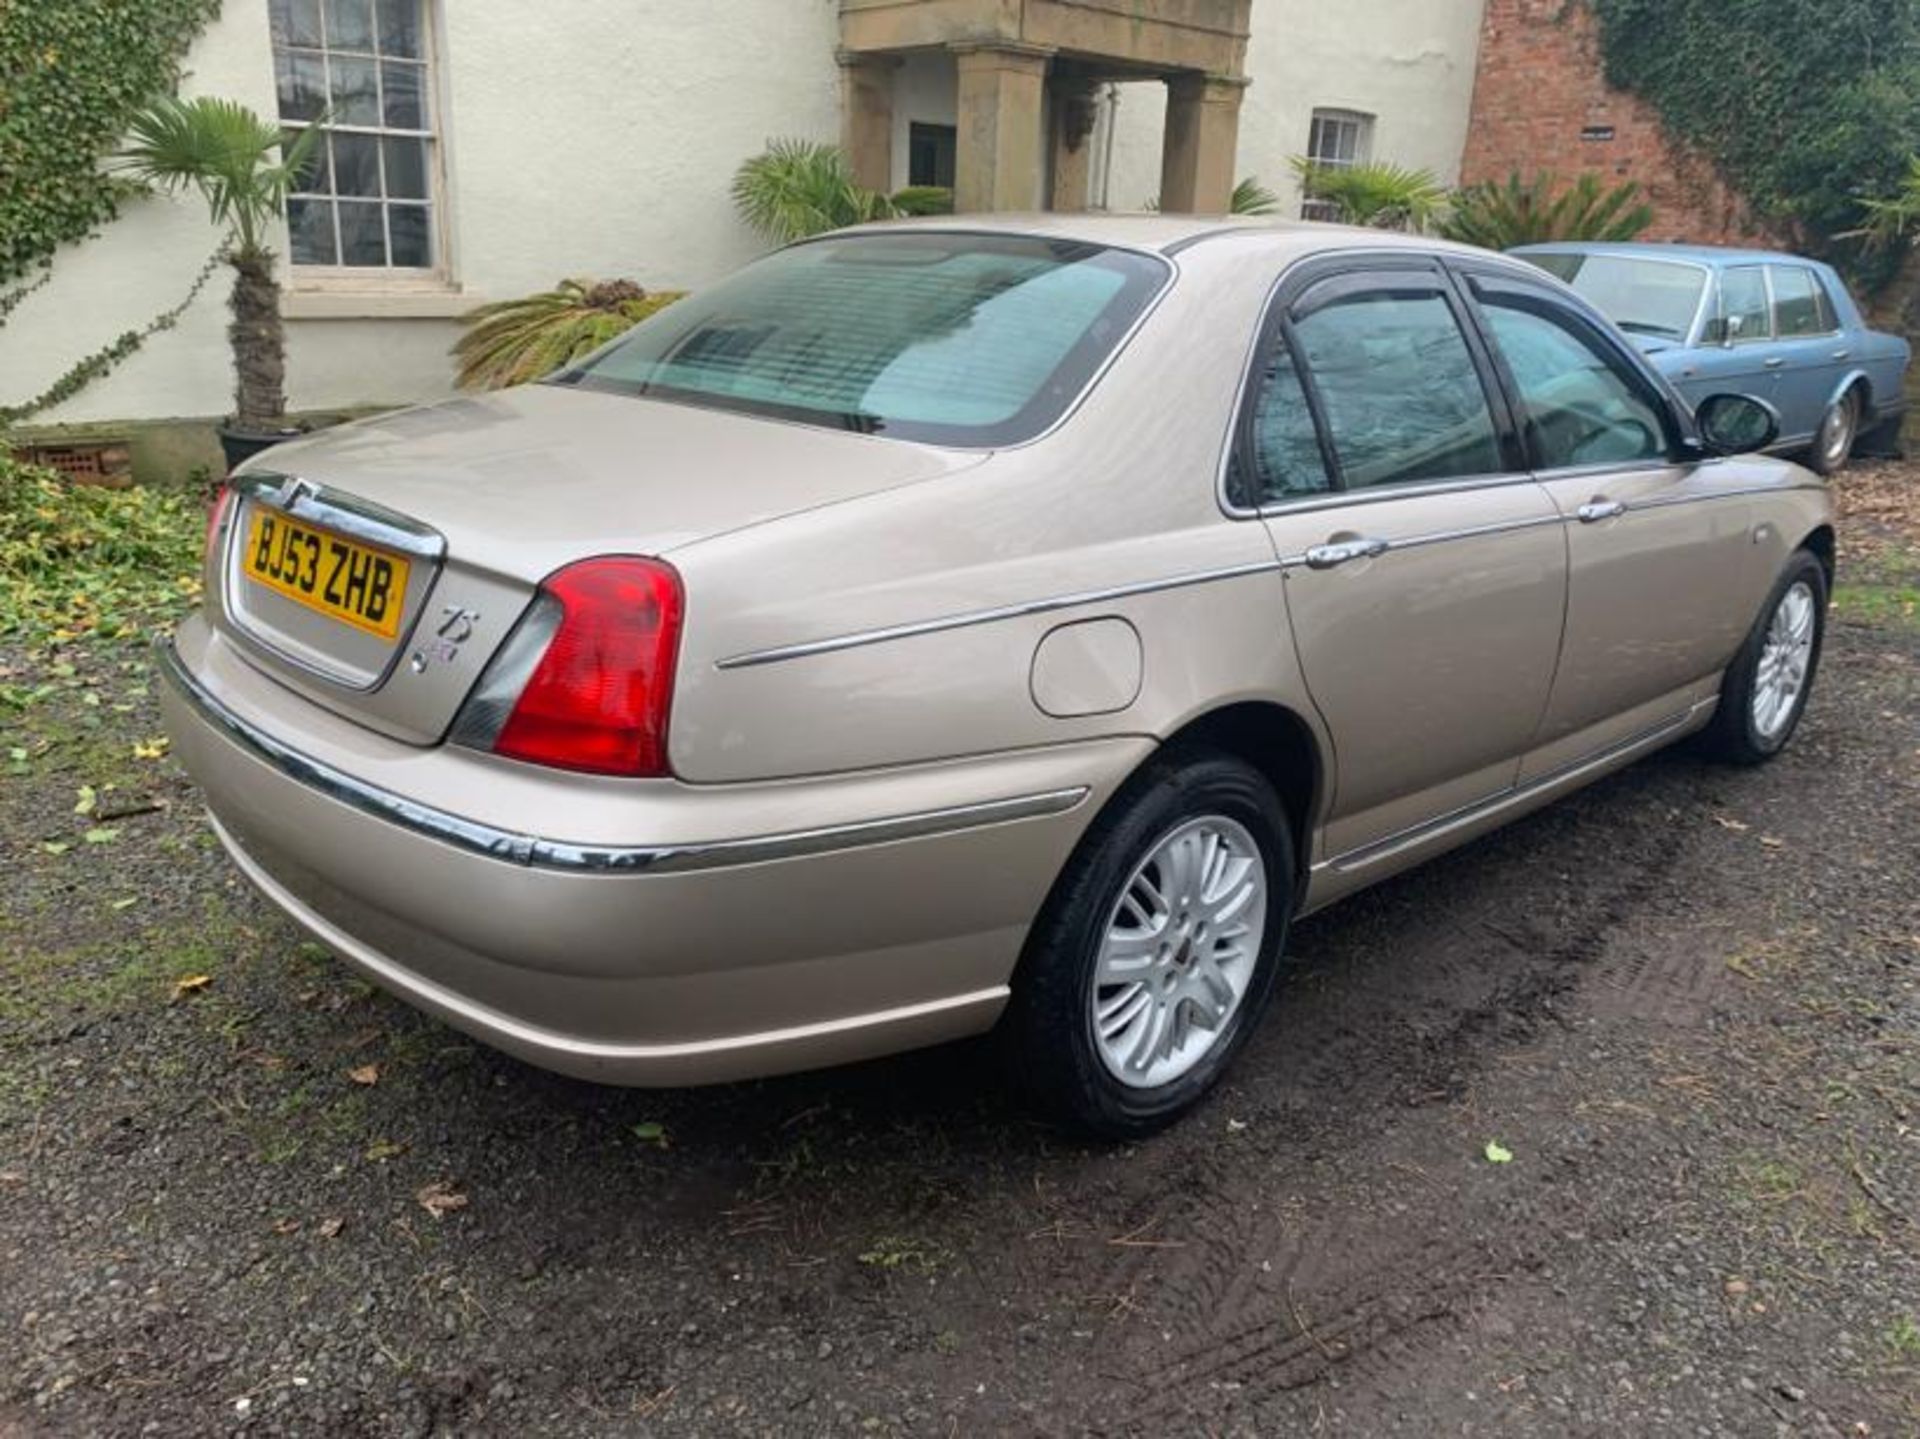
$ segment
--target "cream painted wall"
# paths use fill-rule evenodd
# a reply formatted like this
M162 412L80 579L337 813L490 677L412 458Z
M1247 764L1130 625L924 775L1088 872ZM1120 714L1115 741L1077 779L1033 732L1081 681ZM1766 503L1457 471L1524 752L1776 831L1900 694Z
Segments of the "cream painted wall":
M543 288L565 276L629 276L648 286L695 287L738 267L764 247L733 215L727 187L737 165L776 135L838 138L837 0L733 0L689 6L685 0L551 0L536 9L514 0L436 0L448 206L458 294L438 302L443 311ZM96 239L58 255L53 282L23 303L0 332L0 403L37 394L70 364L178 299L218 239L197 201L139 200ZM452 318L355 318L289 320L289 394L294 409L323 409L428 399L450 390L449 347L459 332ZM222 272L174 331L152 339L139 356L38 422L220 415L231 407ZM230 0L190 53L184 92L229 95L272 115L275 99L266 0Z
M1431 170L1445 184L1457 181L1471 107L1483 0L1270 0L1254 0L1247 69L1254 81L1246 92L1241 115L1237 177L1254 176L1283 199L1283 214L1298 215L1300 196L1288 160L1306 150L1314 108L1349 109L1375 115L1373 158ZM1138 209L1158 194L1164 88L1151 83L1122 85L1108 202L1114 210Z
M324 409L429 399L448 392L458 309L543 288L564 276L629 276L648 286L697 287L738 266L763 247L734 217L727 189L735 166L774 136L838 136L837 0L551 0L534 10L516 0L434 0L454 293L426 299L438 318L381 318L382 300L351 296L323 301L347 317L289 319L289 392L294 409ZM1377 114L1374 155L1454 177L1464 145L1482 0L1256 0L1238 166L1297 204L1285 159L1305 148L1312 108L1333 105ZM138 200L96 239L59 255L52 283L19 306L0 333L0 403L35 394L74 361L177 300L218 239L195 200ZM42 422L220 416L231 406L223 272L174 330ZM271 115L275 99L265 0L232 0L190 53L184 92L229 95ZM1108 195L1112 209L1136 209L1157 194L1163 93L1158 83L1121 86ZM910 121L952 122L955 84L950 61L940 54L910 56L896 73L895 180L905 184ZM311 315L315 303L294 295L289 312Z

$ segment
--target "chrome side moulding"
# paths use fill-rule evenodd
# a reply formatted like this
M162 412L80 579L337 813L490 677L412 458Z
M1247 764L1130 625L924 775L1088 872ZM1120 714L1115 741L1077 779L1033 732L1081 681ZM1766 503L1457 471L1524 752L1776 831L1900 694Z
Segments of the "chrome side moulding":
M230 711L186 670L170 639L156 645L160 675L179 697L223 735L290 778L352 808L467 851L529 868L581 873L669 873L762 863L1065 813L1080 804L1090 791L1082 786L827 827L742 838L668 845L605 845L554 840L501 829L407 799L305 755Z
M1557 768L1530 781L1314 865L1313 872L1331 869L1342 874L1362 870L1459 828L1489 818L1548 789L1573 780L1653 746L1681 732L1704 711L1716 707L1718 696L1697 702L1638 733Z

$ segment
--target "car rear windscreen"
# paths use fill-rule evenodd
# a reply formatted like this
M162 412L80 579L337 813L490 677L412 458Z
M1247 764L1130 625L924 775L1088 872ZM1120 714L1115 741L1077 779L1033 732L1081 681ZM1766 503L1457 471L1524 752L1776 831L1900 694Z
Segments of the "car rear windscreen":
M831 237L788 247L659 312L555 379L560 383L942 444L988 447L1018 443L1042 433L1070 406L1170 278L1171 266L1148 253L1025 235L895 232Z

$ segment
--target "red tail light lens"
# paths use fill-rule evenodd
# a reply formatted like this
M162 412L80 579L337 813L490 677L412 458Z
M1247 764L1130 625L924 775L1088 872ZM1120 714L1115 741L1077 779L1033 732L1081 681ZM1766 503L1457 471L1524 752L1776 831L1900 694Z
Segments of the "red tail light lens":
M216 546L224 530L233 505L234 492L229 486L222 484L210 507L203 549L203 570L213 562Z
M629 776L658 776L667 774L667 729L683 606L682 590L676 571L661 561L632 557L606 557L579 562L554 574L543 584L533 609L488 668L455 729L456 741L478 743L500 755L557 768Z

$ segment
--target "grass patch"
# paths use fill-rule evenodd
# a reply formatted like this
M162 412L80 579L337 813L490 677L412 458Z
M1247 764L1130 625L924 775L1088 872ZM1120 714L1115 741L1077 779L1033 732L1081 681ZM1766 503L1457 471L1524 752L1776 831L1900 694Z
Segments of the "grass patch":
M1832 597L1835 616L1844 623L1873 627L1920 631L1920 585L1913 584L1861 582L1837 584Z

